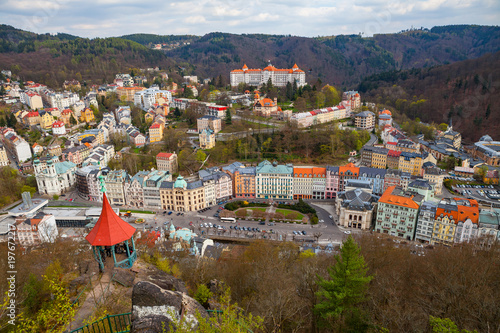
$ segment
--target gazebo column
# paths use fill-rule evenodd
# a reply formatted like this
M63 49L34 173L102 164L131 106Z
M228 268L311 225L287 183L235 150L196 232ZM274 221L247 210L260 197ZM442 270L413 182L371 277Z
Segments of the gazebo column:
M129 247L128 242L128 240L125 240L126 250L127 257L130 257Z
M104 265L102 261L102 258L100 252L100 246L96 246L95 248L94 246L92 247L94 254L94 255L97 260L99 264L100 272L103 272L104 270ZM97 250L97 255L96 252L96 248Z
M132 265L132 256L130 252L129 247L128 240L126 240L125 243L127 251L127 254L129 265L130 268Z
M111 249L113 255L113 259L116 266L116 260L115 249L115 245L113 245L112 244Z

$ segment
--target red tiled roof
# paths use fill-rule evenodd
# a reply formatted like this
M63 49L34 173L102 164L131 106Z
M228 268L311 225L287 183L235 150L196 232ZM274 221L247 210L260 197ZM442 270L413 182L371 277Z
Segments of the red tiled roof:
M174 154L170 153L160 152L162 153L158 153L156 157L157 159L160 158L167 158L167 159L171 157Z

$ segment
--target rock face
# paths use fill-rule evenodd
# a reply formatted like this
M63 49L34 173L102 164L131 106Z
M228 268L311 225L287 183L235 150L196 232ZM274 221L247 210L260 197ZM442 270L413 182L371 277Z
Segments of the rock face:
M145 269L140 272L137 277L136 282L141 281L146 281L151 282L166 290L177 291L188 294L188 292L183 281L176 278L170 275L151 265Z
M170 323L175 325L181 317L196 326L197 322L194 316L197 311L204 317L209 317L205 309L195 300L184 293L165 289L154 283L147 281L140 281L134 285L132 295L132 318L131 333L153 333L162 332L163 328L168 332Z
M135 277L135 273L128 269L118 268L115 267L112 272L113 280L114 280L122 285L126 287L132 287Z

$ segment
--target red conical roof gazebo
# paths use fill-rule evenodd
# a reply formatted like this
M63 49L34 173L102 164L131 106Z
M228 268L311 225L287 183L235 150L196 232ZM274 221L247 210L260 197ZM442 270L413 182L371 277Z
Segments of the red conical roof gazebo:
M99 218L95 225L86 237L93 249L94 255L100 266L100 270L104 270L103 257L105 261L106 251L109 257L112 253L115 267L127 268L131 268L137 257L134 244L133 235L137 229L121 219L113 210L109 203L105 193L103 193L103 201L102 210ZM115 253L121 253L118 249L123 244L127 258L117 263ZM117 249L116 245L120 245ZM129 246L129 239L131 243Z
M107 199L105 192L103 195L103 204L101 214L97 222L94 227L86 237L86 240L93 246L112 246L130 239L137 229L121 219L113 210Z

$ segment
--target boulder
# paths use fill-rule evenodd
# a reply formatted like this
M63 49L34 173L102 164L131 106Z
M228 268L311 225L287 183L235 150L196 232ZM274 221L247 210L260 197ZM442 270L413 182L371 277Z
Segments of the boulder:
M126 287L132 287L135 277L135 273L133 272L129 269L118 268L114 268L112 273L113 279L113 280Z
M138 276L138 280L151 282L157 285L163 289L174 291L178 291L182 293L188 293L187 289L183 281L176 278L157 268L151 265L147 270L143 272Z
M184 293L165 289L152 282L146 281L140 281L134 285L132 295L132 314L131 333L151 333L162 332L163 327L168 333L170 324L175 326L181 317L192 324L194 329L197 325L197 321L195 315L197 311L204 317L208 317L206 310L195 300Z

